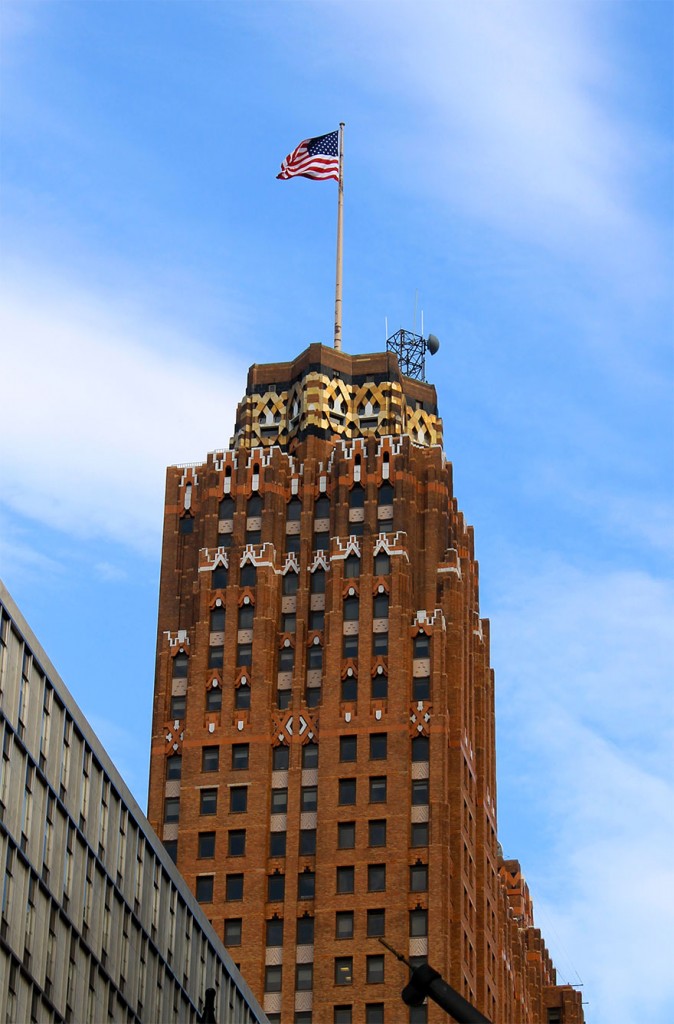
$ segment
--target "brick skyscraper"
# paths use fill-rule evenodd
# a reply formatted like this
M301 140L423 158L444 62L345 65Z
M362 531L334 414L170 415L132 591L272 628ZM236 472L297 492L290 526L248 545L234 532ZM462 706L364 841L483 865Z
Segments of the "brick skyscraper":
M434 387L402 375L394 354L349 355L314 344L292 362L252 366L230 449L210 454L203 464L168 469L161 578L149 804L150 819L271 1019L287 1024L369 1024L448 1020L435 1005L408 1011L398 995L409 974L378 942L379 935L414 961L425 958L497 1024L581 1023L580 996L567 986L555 986L555 971L533 918L528 892L516 861L502 861L497 844L493 674L489 664L489 622L480 618L473 536L453 496L451 470L443 451Z

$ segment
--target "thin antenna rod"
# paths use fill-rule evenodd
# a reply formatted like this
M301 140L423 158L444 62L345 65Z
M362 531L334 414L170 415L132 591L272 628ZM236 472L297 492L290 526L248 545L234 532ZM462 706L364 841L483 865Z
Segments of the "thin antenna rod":
M337 241L336 270L335 301L334 342L334 348L339 351L342 347L342 273L343 231L343 185L344 181L343 170L343 140L345 123L340 121L339 132L339 167L338 200Z
M411 970L413 970L413 967L409 960L407 959L401 954L384 939L380 937L378 940L381 944L395 956L399 961L404 963Z
M424 312L422 308L421 313L421 331L420 331L422 338L424 334Z
M389 335L388 334L388 319L386 315L385 318L385 341L388 340Z
M414 317L414 326L413 324L414 333L416 334L417 309L418 299L418 289L415 289Z

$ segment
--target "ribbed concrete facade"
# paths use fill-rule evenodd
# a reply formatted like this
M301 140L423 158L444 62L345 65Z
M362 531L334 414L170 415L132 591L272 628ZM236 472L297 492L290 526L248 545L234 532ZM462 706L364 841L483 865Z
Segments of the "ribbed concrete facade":
M291 362L252 367L230 449L212 453L203 464L168 469L161 579L149 807L149 817L272 1020L288 1024L374 1024L447 1019L434 1005L408 1011L399 998L408 973L377 941L384 938L414 962L425 958L496 1024L553 1020L581 1024L582 1011L577 993L555 987L555 971L531 916L531 905L516 862L502 862L497 844L493 673L490 668L488 621L481 619L473 535L455 501L433 386L402 377L391 353L354 357L315 345Z
M0 861L4 871L0 917L0 1020L8 1022L89 1022L196 1022L207 987L216 988L216 1019L223 1024L264 1024L265 1017L221 943L3 585L0 583Z

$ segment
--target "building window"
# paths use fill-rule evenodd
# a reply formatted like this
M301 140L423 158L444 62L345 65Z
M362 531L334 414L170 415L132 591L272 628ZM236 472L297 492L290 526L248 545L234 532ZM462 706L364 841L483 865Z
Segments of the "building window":
M193 533L194 520L192 516L183 516L179 521L179 532L184 535Z
M314 918L307 915L305 915L297 920L296 945L313 945L314 941Z
M288 769L289 765L289 747L284 745L273 748L272 757L272 767L274 771L283 771Z
M286 510L286 520L289 522L299 522L301 517L302 505L301 501L296 496L287 503Z
M330 541L330 536L328 532L318 532L314 534L313 545L314 550L319 551L329 551Z
M354 778L339 779L339 797L338 799L339 805L351 805L356 803L356 779Z
M344 635L342 641L342 655L343 659L356 659L358 656L358 634L352 635Z
M252 629L254 625L254 607L251 605L244 605L239 608L238 617L238 630L248 629Z
M225 610L224 606L217 606L211 610L210 617L210 632L223 632L225 629Z
M280 672L292 671L294 664L294 647L284 647L279 651L278 670Z
M298 590L298 574L294 571L289 571L283 576L282 587L282 592L284 596L292 596L296 594Z
M413 659L425 659L430 657L430 639L428 635L421 633L413 640Z
M352 1024L352 1005L335 1005L333 1012L333 1024Z
M276 702L279 709L284 710L291 706L292 698L292 693L290 689L277 690Z
M379 551L374 558L374 576L381 576L390 574L390 569L391 565L390 560L390 556L384 551Z
M234 918L232 919L226 919L224 923L224 942L226 946L237 946L241 944L242 930L242 918Z
M203 859L213 858L215 854L215 832L211 831L212 832L202 832L198 834L198 858Z
M385 847L387 839L387 823L385 819L377 819L368 821L368 841L370 847Z
M386 887L386 864L370 864L368 867L368 891L372 892L385 891Z
M357 680L355 676L347 676L342 680L341 687L341 698L342 702L355 702L357 699Z
M169 824L179 822L179 798L175 797L171 797L164 800L164 823Z
M386 776L371 776L369 780L369 799L370 803L385 803L387 799L387 780Z
M166 852L171 860L175 863L177 862L177 840L164 840L163 843Z
M314 769L318 767L318 744L311 742L306 744L302 748L302 769Z
M172 695L171 700L170 717L172 721L184 719L186 708L186 695Z
M206 712L218 712L221 710L222 702L222 692L220 688L212 688L207 691L206 698ZM212 647L210 650L214 650Z
M199 903L211 903L213 899L213 889L214 875L207 875L205 876L197 876L196 881L196 898Z
M368 955L366 958L366 982L369 984L379 984L384 982L384 955Z
M269 965L265 967L265 983L264 988L265 992L280 992L282 989L282 965Z
M411 833L410 844L413 848L422 847L427 847L429 843L429 829L428 822L422 822L420 823L413 823L411 826Z
M349 762L356 761L357 757L357 735L346 735L340 737L340 761L345 762Z
M339 822L337 827L338 831L338 849L353 849L355 846L355 840L356 824L352 820L351 822Z
M324 630L324 610L311 610L309 614L309 631L320 631Z
M410 865L410 876L409 887L412 892L428 891L428 866L424 864Z
M179 653L173 658L172 677L174 679L187 678L188 670L189 659L187 655L183 653Z
M411 801L413 806L425 805L429 803L429 784L428 779L412 780Z
M236 874L226 874L226 888L225 897L226 901L239 901L243 899L244 883L244 876L241 872Z
M268 876L268 894L267 892L268 901L273 902L280 902L284 900L285 876L279 873L277 873L272 875Z
M307 689L306 694L306 703L309 708L317 707L320 703L321 695L321 687L312 687Z
M288 792L287 788L274 788L271 793L271 814L287 814L287 806Z
M367 914L367 937L383 937L385 934L385 909L368 909Z
M309 648L307 654L307 670L318 670L323 668L323 649L320 645L312 644Z
M316 829L300 829L299 853L303 856L314 856L316 852Z
M252 643L237 643L237 667L250 667L252 664Z
M233 520L235 508L235 503L232 497L226 496L220 501L219 506L218 518L221 521Z
M338 894L353 893L354 889L354 866L341 866L336 868L336 890Z
M206 746L202 748L202 772L211 772L218 771L219 767L219 746Z
M261 515L263 506L262 499L259 493L255 493L248 499L247 506L247 518L255 518Z
M345 578L357 578L360 574L360 558L352 554L345 559L344 568L344 574Z
M296 991L310 991L313 987L313 963L301 963L296 965Z
M423 677L417 677L413 678L413 699L416 701L425 701L430 700L430 679L427 675Z
M388 642L389 636L387 631L382 633L372 633L372 657L385 657L388 653Z
M246 786L230 787L230 813L243 813L247 811L247 798L248 790Z
M423 909L417 909L409 911L409 933L411 937L422 937L428 935L427 918L427 910Z
M212 571L211 580L211 585L212 589L226 589L228 582L228 570L224 565L220 564Z
M182 762L182 756L179 754L175 754L167 758L167 772L166 776L167 780L178 780L181 778Z
M304 871L298 874L298 900L314 899L315 893L315 873L312 871Z
M429 761L429 749L430 745L428 736L416 736L411 743L411 757L413 762L425 762Z
M387 759L387 734L385 733L370 734L370 760L383 760Z
M266 921L266 946L271 947L279 947L283 945L284 927L284 921L280 918L274 918Z
M343 604L343 615L344 621L358 621L359 615L359 598L354 595L344 599Z
M387 676L383 673L377 673L372 677L371 684L371 699L384 700L388 698L388 681Z
M250 687L242 684L235 689L235 709L240 710L245 710L250 709L251 695Z
M285 539L285 553L300 553L300 534L286 534Z
M330 505L328 497L322 494L315 502L314 507L314 518L319 520L329 518L330 512Z
M359 509L364 508L365 500L365 492L363 487L356 483L351 489L349 493L349 507L352 509Z
M233 744L232 749L232 770L246 770L249 766L249 746L248 742L243 744Z
M218 791L214 788L200 790L200 815L214 815L217 811L217 799Z
M353 982L353 957L336 957L334 963L334 970L335 984L340 986L345 985L351 985Z
M232 857L245 856L246 831L242 829L228 830L228 855Z
M312 594L321 594L325 593L326 585L326 572L322 569L316 569L311 573L310 580L310 590Z
M378 619L389 618L389 596L386 592L382 594L376 594L373 601L373 618Z
M384 1003L372 1003L370 1004L366 1004L366 1013L365 1020L366 1024L384 1024L385 1019L384 1014Z
M344 939L352 939L354 932L354 915L353 911L341 911L336 913L335 937L339 940Z
M286 853L286 832L270 832L270 844L269 853L270 857L285 857Z
M303 786L301 789L301 800L300 807L301 811L309 813L317 811L317 786Z
M281 619L281 633L296 633L296 614L292 612L290 613L283 613Z
M241 568L240 577L240 583L241 587L245 587L254 588L256 585L256 566L249 562Z

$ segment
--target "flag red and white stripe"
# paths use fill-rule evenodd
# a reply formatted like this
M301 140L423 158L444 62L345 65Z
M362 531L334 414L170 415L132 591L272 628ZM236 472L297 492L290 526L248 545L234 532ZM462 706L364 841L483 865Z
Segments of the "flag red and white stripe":
M328 134L303 140L284 160L277 178L285 180L295 176L302 176L316 180L324 180L333 179L339 181L339 131L335 131Z

